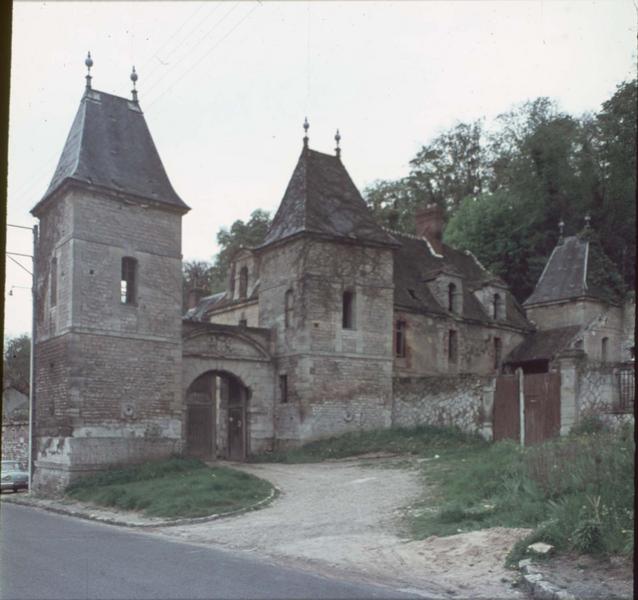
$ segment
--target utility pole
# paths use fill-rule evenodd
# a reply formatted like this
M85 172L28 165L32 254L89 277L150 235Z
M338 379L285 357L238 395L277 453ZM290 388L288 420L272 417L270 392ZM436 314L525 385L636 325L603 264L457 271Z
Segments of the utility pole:
M38 232L38 226L29 227L18 225L7 224L7 226L32 231L33 239L33 246L32 255L21 254L19 253L6 252L9 257L14 256L26 257L32 259L32 269L30 272L16 260L12 258L20 267L31 274L32 280L31 290L32 296L32 303L30 353L29 376L29 412L28 435L28 488L30 493L32 488L33 464L33 448L34 444L33 433L35 402L35 383L34 379L35 369L35 354L36 320L36 255Z

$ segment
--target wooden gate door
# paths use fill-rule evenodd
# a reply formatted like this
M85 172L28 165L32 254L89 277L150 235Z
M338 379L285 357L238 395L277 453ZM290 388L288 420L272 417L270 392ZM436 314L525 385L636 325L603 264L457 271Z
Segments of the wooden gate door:
M494 441L506 439L513 439L517 441L520 439L519 387L517 375L499 375L496 380L496 384L493 409L493 437Z
M528 445L542 442L550 438L558 436L560 432L560 373L542 373L540 374L530 374L524 376L525 417L525 444Z
M245 459L245 427L244 408L241 406L229 406L228 411L228 427L229 459L240 461Z
M189 455L204 458L210 458L213 454L213 408L211 404L190 404L187 408L187 451Z

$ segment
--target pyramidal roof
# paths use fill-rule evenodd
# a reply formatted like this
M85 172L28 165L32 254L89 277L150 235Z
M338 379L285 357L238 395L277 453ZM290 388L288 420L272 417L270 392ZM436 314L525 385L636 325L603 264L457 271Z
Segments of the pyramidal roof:
M89 186L118 192L186 212L189 208L176 193L168 178L138 103L128 99L88 88L82 98L58 164L50 184L43 197L31 211L35 215L44 204L65 182L70 180Z
M602 274L605 281L597 281L594 262L600 257L600 251L593 245L585 234L566 237L557 244L549 258L532 294L524 303L524 307L542 303L573 299L585 296L608 301L617 301L613 287L606 291L604 285L610 283L608 280L611 273Z
M318 152L304 147L273 221L261 247L283 240L302 233L308 233L326 237L346 239L353 241L387 245L398 245L398 241L376 223L364 200L338 157Z

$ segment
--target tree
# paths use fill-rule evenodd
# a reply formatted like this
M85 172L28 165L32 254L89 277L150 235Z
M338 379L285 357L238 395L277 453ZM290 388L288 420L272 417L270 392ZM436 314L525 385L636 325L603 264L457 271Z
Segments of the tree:
M30 345L31 341L28 335L24 334L10 339L6 342L3 360L3 380L5 384L9 382L17 389L25 394L29 394L30 372Z
M638 108L637 79L619 85L615 94L602 105L602 109L596 117L594 138L593 142L598 155L600 171L600 193L591 207L592 219L595 228L599 233L605 252L618 267L626 284L631 288L635 288L636 242L636 151Z
M228 271L233 254L241 247L251 248L257 246L263 241L270 226L270 220L268 212L258 209L252 212L249 221L236 220L229 229L223 227L218 231L217 238L219 250L212 264L205 261L192 261L184 263L183 270L184 307L185 306L188 292L193 289L201 290L204 294L208 294L225 291L227 283Z
M463 199L469 196L476 196L482 192L485 173L485 157L482 144L483 130L482 120L471 123L460 123L437 137L429 144L422 147L411 161L410 184L415 191L415 199L424 204L435 203L452 213L459 207Z

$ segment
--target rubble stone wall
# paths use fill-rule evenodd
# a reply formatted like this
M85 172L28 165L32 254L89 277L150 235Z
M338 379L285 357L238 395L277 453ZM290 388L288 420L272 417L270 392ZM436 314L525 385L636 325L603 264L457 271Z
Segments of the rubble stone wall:
M492 413L495 383L494 377L465 374L457 376L433 376L413 378L393 378L393 390L392 425L406 427L425 424L439 426L452 426L471 433L479 433L487 439L492 439Z
M26 462L28 459L28 421L15 421L2 424L2 459L7 460L11 459Z

